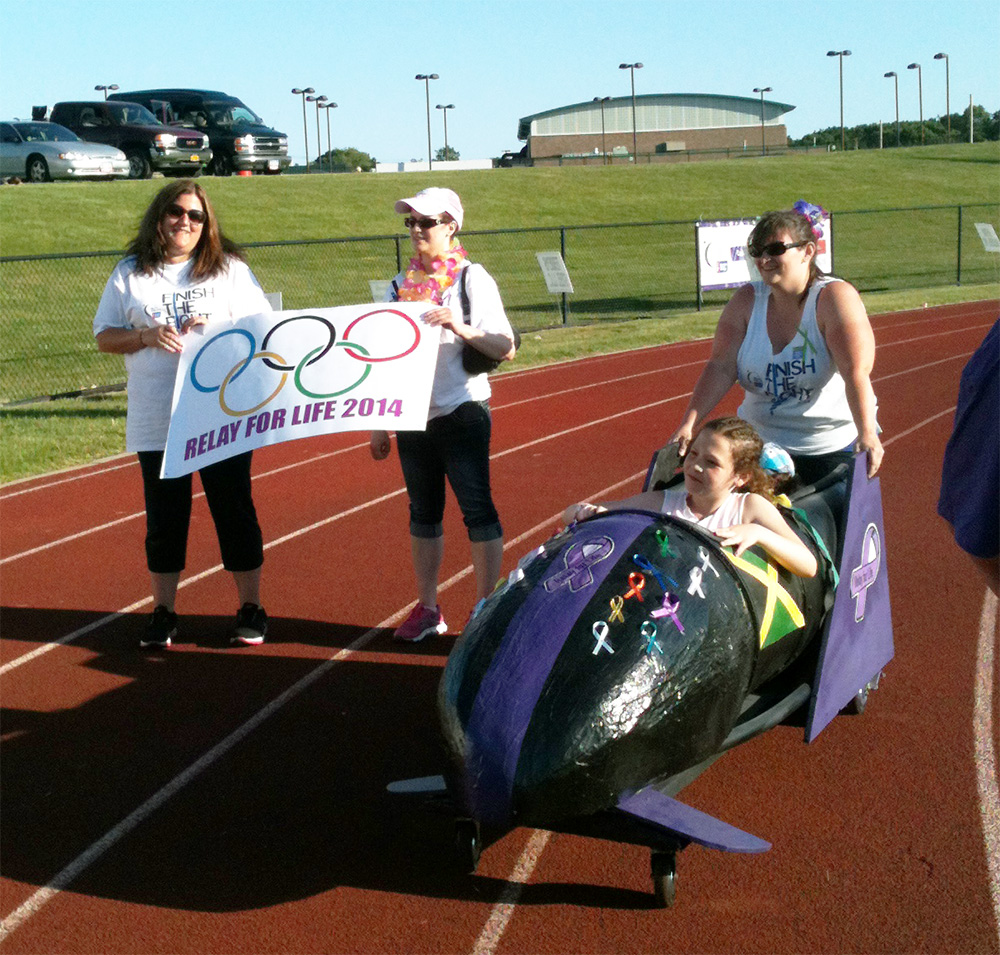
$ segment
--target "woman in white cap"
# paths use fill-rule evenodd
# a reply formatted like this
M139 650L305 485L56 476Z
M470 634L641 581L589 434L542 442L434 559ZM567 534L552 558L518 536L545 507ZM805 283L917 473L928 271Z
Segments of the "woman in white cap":
M455 236L463 224L463 207L457 194L448 188L432 187L395 203L395 212L402 214L415 252L407 267L391 284L387 300L429 303L423 318L428 326L441 328L441 339L425 431L397 432L398 450L410 501L411 550L419 600L407 619L394 631L397 639L413 641L448 630L436 598L443 553L443 524L446 477L461 507L470 542L478 602L491 593L500 574L503 545L502 530L490 489L489 454L491 419L488 401L491 392L487 374L467 371L462 352L469 346L493 362L512 359L517 348L495 281L482 266L471 264ZM371 435L371 454L377 461L386 458L391 448L389 432L379 431Z

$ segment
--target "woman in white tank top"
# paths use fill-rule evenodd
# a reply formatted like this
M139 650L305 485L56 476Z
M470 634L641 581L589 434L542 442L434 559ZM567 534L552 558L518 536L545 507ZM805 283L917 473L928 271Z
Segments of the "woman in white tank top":
M866 452L869 477L878 472L883 455L876 418L876 401L870 378L875 352L872 328L857 290L847 282L823 276L816 265L822 210L801 201L795 209L769 213L760 219L749 236L748 247L762 280L739 288L723 311L715 335L711 355L696 385L682 422L670 439L684 454L699 426L737 381L747 394L738 412L767 440L783 445L791 454L803 483L813 483L855 452Z
M749 547L759 545L776 561L798 576L811 577L818 571L816 558L791 529L775 506L763 494L769 494L769 482L758 464L763 443L753 427L735 416L707 422L691 444L684 462L684 487L643 492L627 499L600 504L582 503L571 505L562 514L567 524L607 511L627 509L651 510L690 521L716 534L723 546L731 546L738 556Z

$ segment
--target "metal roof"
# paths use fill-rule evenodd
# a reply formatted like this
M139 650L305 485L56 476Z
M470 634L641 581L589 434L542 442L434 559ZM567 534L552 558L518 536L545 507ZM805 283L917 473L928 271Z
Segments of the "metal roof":
M761 122L761 98L718 94L673 93L669 94L642 94L635 97L637 132L647 132L754 125ZM602 111L600 102L587 101L535 113L519 119L517 135L519 140L526 140L529 136L601 133ZM603 104L603 122L606 133L632 132L632 96L609 97ZM794 109L793 105L765 99L763 103L765 123L775 124L782 115Z

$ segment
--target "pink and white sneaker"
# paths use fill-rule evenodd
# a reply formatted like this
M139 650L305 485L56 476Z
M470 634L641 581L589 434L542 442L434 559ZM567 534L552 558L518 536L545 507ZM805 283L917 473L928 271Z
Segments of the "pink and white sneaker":
M432 634L444 634L447 630L447 626L440 611L440 607L430 608L425 606L418 602L404 622L394 631L394 639L411 642L417 642Z

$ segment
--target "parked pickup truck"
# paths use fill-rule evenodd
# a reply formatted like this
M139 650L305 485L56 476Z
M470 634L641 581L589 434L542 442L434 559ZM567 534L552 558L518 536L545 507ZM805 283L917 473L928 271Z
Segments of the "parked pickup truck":
M68 101L58 103L52 108L49 119L71 130L82 139L116 147L127 155L130 168L129 177L135 179L149 178L154 170L168 174L196 175L213 159L208 136L199 131L165 126L146 107L134 102L112 101Z
M209 137L214 157L209 169L215 176L226 176L238 172L279 173L292 163L288 154L286 134L266 126L261 118L238 98L220 91L170 88L113 93L108 100L125 100L142 104L163 122L204 131Z

